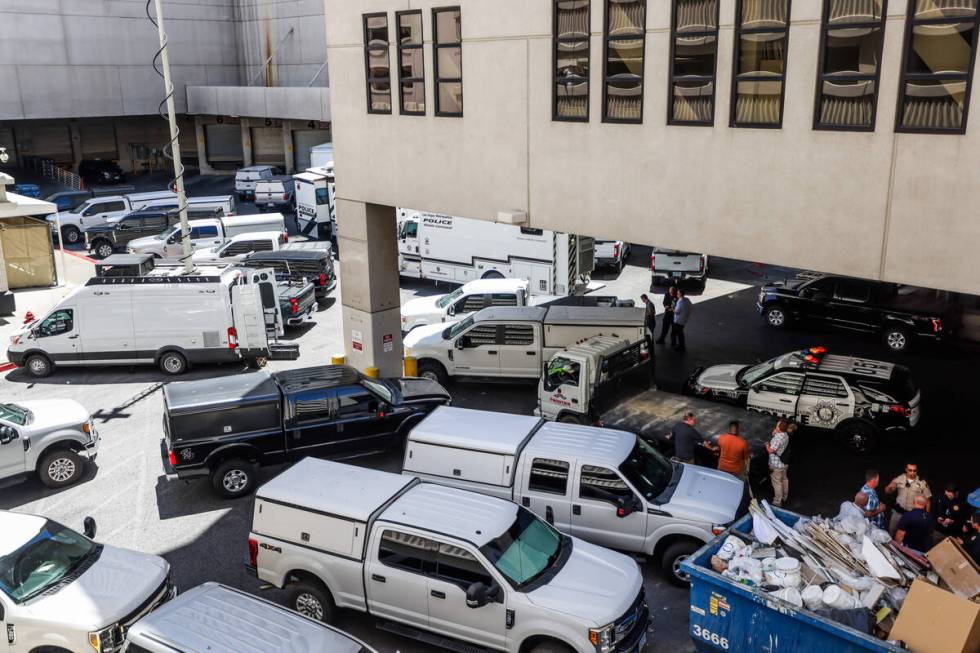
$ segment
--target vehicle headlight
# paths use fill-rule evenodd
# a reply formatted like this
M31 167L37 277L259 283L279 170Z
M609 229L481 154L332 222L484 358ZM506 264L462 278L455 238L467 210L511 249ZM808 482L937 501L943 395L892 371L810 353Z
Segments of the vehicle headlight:
M595 648L597 653L607 653L614 650L615 624L610 624L601 628L589 630L589 640Z
M91 421L86 421L82 426L82 430L85 434L91 435L93 430L92 427Z
M98 653L111 653L117 650L117 645L114 636L113 629L111 627L98 631L89 633L89 642L93 649Z

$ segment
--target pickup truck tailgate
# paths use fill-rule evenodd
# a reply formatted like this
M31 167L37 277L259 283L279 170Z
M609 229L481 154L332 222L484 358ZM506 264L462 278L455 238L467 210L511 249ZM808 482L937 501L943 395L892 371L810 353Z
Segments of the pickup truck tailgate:
M702 255L697 253L676 252L660 250L654 250L651 256L651 269L655 272L669 274L673 272L698 272L702 270Z

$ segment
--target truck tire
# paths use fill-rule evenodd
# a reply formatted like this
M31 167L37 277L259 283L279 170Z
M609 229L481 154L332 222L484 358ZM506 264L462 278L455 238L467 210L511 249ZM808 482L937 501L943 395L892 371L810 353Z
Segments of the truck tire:
M910 333L905 327L894 325L885 328L882 335L882 339L884 344L891 352L900 353L907 351L911 343Z
M114 253L114 249L110 241L104 239L100 239L93 242L92 250L96 258L101 259L107 258Z
M287 607L309 618L326 623L332 623L336 614L336 607L330 592L319 582L307 580L303 580L289 585L287 600Z
M169 351L164 353L159 357L158 364L162 372L168 375L175 376L183 374L187 371L187 362L185 357L177 351Z
M37 378L43 378L49 376L53 370L53 365L50 360L44 354L31 354L24 360L24 367L31 376Z
M767 325L772 328L777 329L785 329L788 325L789 317L784 306L778 303L769 305L764 309L763 314Z
M567 413L560 416L557 421L562 423L575 424L581 425L585 423L581 417L577 415L569 413Z
M449 379L445 369L440 363L432 361L426 361L419 363L418 374L420 378L425 378L438 383L444 387Z
M83 461L77 453L67 449L55 449L45 453L39 462L37 470L39 478L44 485L50 488L59 488L74 484L80 479L84 466Z
M871 424L859 419L853 419L843 423L837 427L836 431L838 435L852 452L863 455L873 452L877 447L879 440L879 435L877 429Z
M234 458L223 461L212 470L210 477L213 489L217 494L226 499L236 498L250 494L256 484L256 469L254 465L241 458Z
M572 653L572 649L562 643L554 641L545 641L537 644L531 648L529 653Z
M268 361L267 357L260 356L247 359L247 365L249 369L259 370L265 367Z
M78 228L72 225L63 226L61 232L63 242L67 244L76 244L82 240L82 233Z
M672 584L679 587L685 587L689 585L689 577L681 571L680 564L692 554L700 548L700 544L694 541L688 540L683 540L670 545L665 549L661 559L661 567L667 581Z

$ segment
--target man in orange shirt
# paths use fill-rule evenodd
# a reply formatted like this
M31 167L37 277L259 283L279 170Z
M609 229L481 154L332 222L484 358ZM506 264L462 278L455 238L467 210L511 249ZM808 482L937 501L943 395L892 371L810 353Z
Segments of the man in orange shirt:
M731 421L728 433L718 435L717 444L720 450L718 469L732 474L744 480L747 480L747 470L750 458L750 449L747 441L739 435L739 425L738 421Z

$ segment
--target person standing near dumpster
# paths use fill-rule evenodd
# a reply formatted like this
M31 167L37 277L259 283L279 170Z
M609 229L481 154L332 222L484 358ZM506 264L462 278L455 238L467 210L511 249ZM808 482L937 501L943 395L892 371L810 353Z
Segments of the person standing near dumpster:
M773 505L781 507L788 496L789 480L788 482L788 465L781 459L789 444L789 436L787 432L788 424L785 420L779 419L767 447L771 482L774 494Z
M869 519L873 525L884 530L885 526L884 514L887 508L887 506L881 502L876 489L880 481L880 477L878 471L871 469L866 471L865 476L865 485L861 488L861 492L867 494L869 498L867 510L872 515L868 515Z
M913 509L904 512L897 525L894 540L918 552L923 553L930 548L934 523L934 517L927 511L929 504L928 499L922 495L916 495L913 500Z
M927 499L926 512L929 506L928 502L931 498L932 494L927 482L918 475L918 467L916 463L910 462L905 465L904 473L894 478L885 488L885 494L897 494L893 507L893 511L889 522L890 530L894 531L902 515L914 509L915 497L922 495Z
M953 536L961 536L963 532L963 526L969 514L968 509L959 494L958 486L950 481L945 487L944 492L935 499L934 513L936 517L936 531L938 537Z
M748 480L748 469L750 458L750 451L748 443L739 433L739 421L731 421L728 432L718 436L716 440L719 451L718 469L736 476L744 481Z
M645 305L645 317L646 327L649 333L649 338L652 343L656 335L656 308L654 302L645 294L641 294L640 299Z

